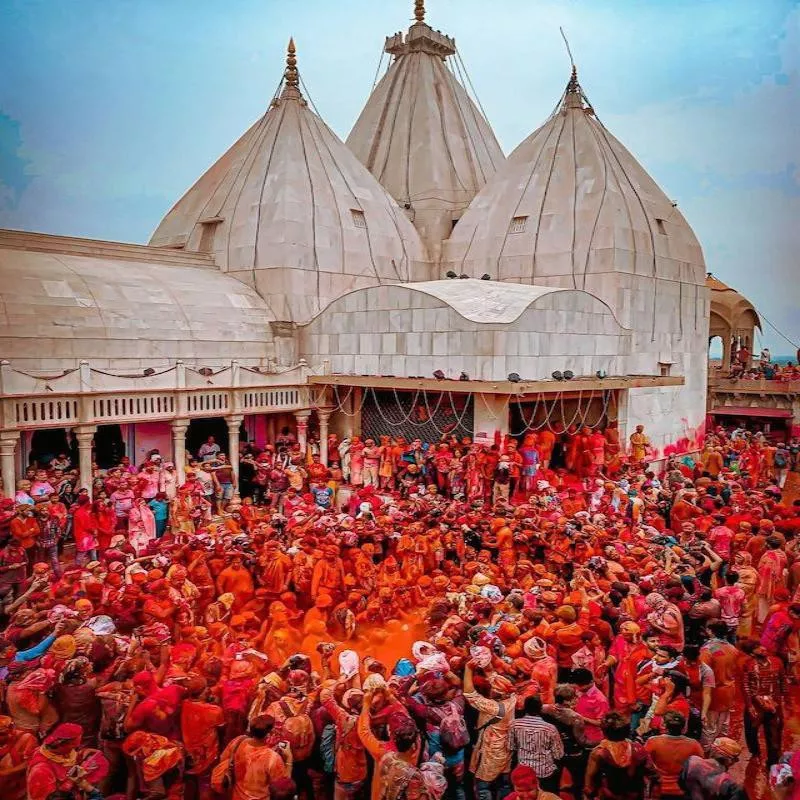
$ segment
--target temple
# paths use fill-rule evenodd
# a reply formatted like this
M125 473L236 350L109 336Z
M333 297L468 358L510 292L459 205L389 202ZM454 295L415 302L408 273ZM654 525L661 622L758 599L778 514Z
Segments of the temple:
M299 78L303 55L290 41L281 84L265 112L195 183L160 222L147 246L11 231L0 231L1 454L3 481L9 487L36 451L79 450L82 485L90 486L92 459L121 448L136 458L158 446L182 467L185 448L211 433L223 439L235 463L240 439L262 441L289 425L302 443L311 425L319 439L324 461L327 433L438 437L452 431L488 442L545 428L613 430L621 442L643 424L657 458L697 449L705 423L710 294L701 247L683 215L626 148L607 130L588 101L574 68L552 115L505 158L472 89L452 38L429 26L422 0L417 0L413 25L385 41L390 63L344 143L309 106Z

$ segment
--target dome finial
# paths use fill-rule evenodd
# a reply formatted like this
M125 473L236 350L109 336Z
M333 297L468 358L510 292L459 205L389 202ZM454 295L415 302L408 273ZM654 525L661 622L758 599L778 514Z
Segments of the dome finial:
M292 36L290 38L287 49L286 68L284 75L286 86L291 87L297 87L299 82L296 54L296 47Z
M424 0L415 0L414 16L417 24L424 24L425 16L425 4Z

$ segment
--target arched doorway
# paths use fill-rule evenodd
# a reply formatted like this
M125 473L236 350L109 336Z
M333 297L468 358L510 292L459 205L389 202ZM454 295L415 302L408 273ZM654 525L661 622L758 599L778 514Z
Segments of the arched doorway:
M722 370L724 366L724 341L722 335L711 335L709 338L708 361L709 369Z

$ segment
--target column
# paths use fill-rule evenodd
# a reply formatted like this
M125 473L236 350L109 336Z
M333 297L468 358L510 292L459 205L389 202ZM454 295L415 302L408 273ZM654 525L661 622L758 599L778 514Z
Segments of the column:
M173 445L173 459L175 464L177 476L177 481L179 486L183 485L185 481L186 451L186 434L189 424L189 420L185 419L176 419L171 422Z
M234 414L225 418L228 429L228 454L233 473L234 498L239 498L239 456L240 428L243 418L243 414Z
M97 426L93 425L86 425L73 428L73 432L78 443L79 463L79 488L84 488L88 490L91 498L92 495L93 473L92 465L93 461L92 456L92 446L95 434L97 430Z
M323 409L317 409L317 414L319 423L320 449L320 460L323 465L328 466L328 457L329 459L328 448L329 422L332 410L325 408Z
M15 454L17 443L20 439L20 435L19 431L2 431L0 434L0 465L3 483L3 496L7 498L14 498L16 489L16 469Z
M297 440L301 450L305 453L307 445L307 438L308 422L311 412L310 410L302 410L294 412L296 422L297 436Z
M721 369L725 376L730 372L732 364L731 354L732 344L730 334L722 336L723 349Z

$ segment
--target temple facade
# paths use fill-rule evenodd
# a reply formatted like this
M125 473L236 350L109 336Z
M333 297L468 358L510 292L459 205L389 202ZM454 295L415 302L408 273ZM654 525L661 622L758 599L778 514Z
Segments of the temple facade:
M224 440L235 467L242 437L262 443L287 426L303 441L312 429L324 457L327 433L435 438L453 431L486 442L543 429L613 428L624 442L637 425L644 425L656 459L697 449L705 422L710 292L701 248L687 221L629 151L602 124L573 71L551 116L506 158L479 104L462 80L455 40L428 25L422 0L415 0L415 23L385 40L389 66L344 142L310 108L301 90L296 48L290 41L281 85L266 111L194 184L161 221L146 246L12 231L0 231L0 459L6 488L34 456L72 449L80 461L82 485L91 486L91 465L121 450L137 461L155 446L182 467L186 450L210 434Z

